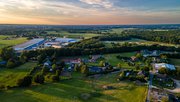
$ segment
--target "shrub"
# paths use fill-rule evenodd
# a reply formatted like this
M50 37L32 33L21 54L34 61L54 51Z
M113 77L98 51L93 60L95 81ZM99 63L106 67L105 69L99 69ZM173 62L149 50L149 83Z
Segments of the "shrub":
M12 68L16 66L15 62L11 59L9 59L6 66L8 68Z
M41 74L36 74L34 78L34 82L38 83L43 84L45 79L44 80L44 76Z
M28 75L23 78L18 80L17 85L20 87L27 87L31 85L32 81L32 77L29 75Z
M52 75L51 78L53 82L58 82L60 80L59 76L55 75Z

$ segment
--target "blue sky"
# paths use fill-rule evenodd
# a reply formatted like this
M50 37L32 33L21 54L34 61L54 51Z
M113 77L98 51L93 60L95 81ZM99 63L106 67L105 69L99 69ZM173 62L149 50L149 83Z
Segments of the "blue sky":
M0 0L0 23L2 24L6 23L11 24L63 24L61 25L82 24L155 24L180 23L180 0Z

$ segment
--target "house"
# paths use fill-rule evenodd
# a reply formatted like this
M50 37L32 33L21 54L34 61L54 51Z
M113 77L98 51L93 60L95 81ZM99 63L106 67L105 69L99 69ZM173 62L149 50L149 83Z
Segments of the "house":
M52 63L48 58L46 62L44 62L44 66L50 67L52 64Z
M103 72L103 69L99 67L93 66L94 67L89 67L89 72L93 72L98 73L99 72Z
M132 56L131 59L131 61L137 61L139 59L135 56Z
M155 68L153 69L159 70L161 68L165 68L171 70L176 70L175 66L170 64L162 63L155 63L153 67Z

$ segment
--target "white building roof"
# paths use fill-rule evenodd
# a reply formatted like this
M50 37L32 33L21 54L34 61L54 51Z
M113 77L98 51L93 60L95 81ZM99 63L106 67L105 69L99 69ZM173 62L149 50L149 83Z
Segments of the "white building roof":
M157 63L155 64L154 65L155 70L156 69L165 68L172 70L176 70L174 65L163 63Z
M72 42L76 42L76 40L75 39L67 38L56 38L55 41L65 43Z
M13 47L15 50L22 50L28 47L40 42L44 40L43 38L39 38L37 39L33 39L22 44L17 45Z

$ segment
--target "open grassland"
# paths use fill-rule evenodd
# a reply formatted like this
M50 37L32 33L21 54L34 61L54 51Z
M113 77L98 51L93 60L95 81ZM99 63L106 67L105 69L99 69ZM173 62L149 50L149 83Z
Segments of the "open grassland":
M7 40L4 39L11 36L8 36L0 35L0 48L7 46L12 46L23 43L27 41L27 38L14 38Z
M29 74L29 72L32 68L36 66L36 63L30 62L27 63L22 65L18 67L11 69L0 68L0 85L11 86L16 86L16 83L18 79L23 78L28 72Z
M61 32L51 31L47 31L47 34L54 34L59 36L60 37L64 37L65 36L69 38L82 38L82 37L86 39L91 38L97 36L102 36L100 34L86 33L71 33L63 31Z
M156 42L144 40L142 39L132 38L131 40L119 41L103 41L103 43L104 43L106 47L113 47L112 43L120 44L127 43L134 43L142 45L149 45L158 44L164 46L178 46L180 45L172 44L164 43L160 42Z
M132 83L128 82L117 82L116 80L117 74L112 74L104 75L100 77L95 79L84 78L83 79L82 74L77 73L73 73L73 78L69 80L65 80L57 83L48 83L41 85L37 86L33 86L29 88L19 89L21 88L14 89L1 92L0 95L1 102L11 102L13 99L13 102L144 102L146 97L147 90L147 86L137 86ZM116 88L111 90L106 90L102 89L103 84L104 85L110 85L114 87ZM83 99L81 95L83 94L89 94L91 98L87 99Z

